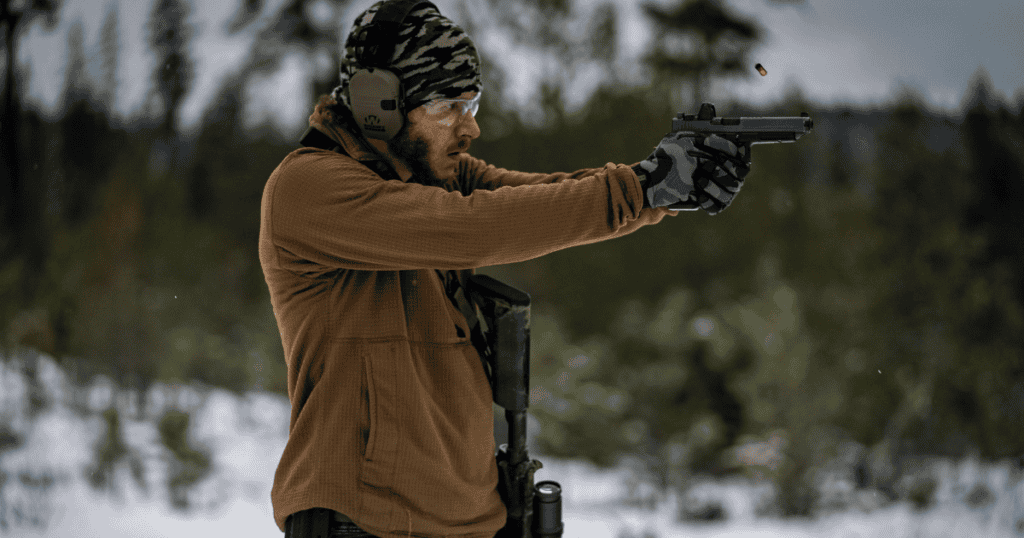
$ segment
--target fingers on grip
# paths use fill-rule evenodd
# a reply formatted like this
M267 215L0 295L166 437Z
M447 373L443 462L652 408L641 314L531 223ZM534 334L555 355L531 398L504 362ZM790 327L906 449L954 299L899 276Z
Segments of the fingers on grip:
M706 137L694 139L694 149L687 151L688 155L697 159L698 165L693 175L697 205L711 215L715 215L729 206L741 188L745 177L750 171L750 143L738 143L717 135L711 135Z
M738 148L734 143L717 135L710 135L703 140L702 145L730 155L737 156L738 154Z

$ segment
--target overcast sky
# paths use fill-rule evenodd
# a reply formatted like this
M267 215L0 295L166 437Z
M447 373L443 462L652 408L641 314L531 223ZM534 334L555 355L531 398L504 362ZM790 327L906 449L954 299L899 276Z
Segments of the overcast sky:
M757 19L766 30L766 40L755 48L750 58L765 65L769 75L715 86L713 98L734 94L754 103L776 102L794 85L815 102L869 104L890 102L901 86L915 90L937 109L957 111L970 79L983 66L997 94L1011 104L1024 103L1024 0L807 0L803 6L781 6L765 0L725 0L735 11ZM19 51L19 62L32 64L28 99L53 112L61 96L66 60L67 30L75 19L83 22L87 53L98 63L100 25L106 9L114 5L120 12L122 54L116 107L125 117L139 112L150 85L153 60L147 47L145 23L154 0L65 0L64 17L55 32L47 33L38 25L26 36ZM252 32L228 38L223 26L236 12L241 0L201 0L202 10L194 11L190 20L196 25L195 57L197 77L184 105L182 119L185 129L197 125L223 77L243 60L254 38ZM304 122L309 111L301 96L307 95L309 71L317 66L294 56L285 61L281 71L254 87L253 122L268 118L292 129ZM508 98L521 105L529 103L538 77L553 70L535 51L513 45L509 36L493 31L478 31L475 42L501 60L513 83ZM629 80L644 81L636 60L644 51L651 36L637 0L615 0L618 14L619 73ZM581 102L606 75L595 69L583 69L571 85L570 106ZM354 16L374 2L362 0L335 17L346 35ZM443 13L460 22L452 0L434 0ZM574 0L581 13L588 13L603 0ZM268 0L263 13L274 14L284 0ZM330 8L319 11L330 21ZM473 8L483 10L482 1Z

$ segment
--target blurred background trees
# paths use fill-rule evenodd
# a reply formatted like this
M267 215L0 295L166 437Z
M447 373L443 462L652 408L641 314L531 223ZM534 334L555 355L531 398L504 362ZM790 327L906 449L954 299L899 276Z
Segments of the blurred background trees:
M17 282L15 286L4 286L5 311L8 316L20 306L31 302L38 283L31 275L38 274L46 254L46 236L39 218L42 196L37 186L25 179L26 174L19 153L19 134L23 131L21 114L22 106L19 96L22 89L19 73L15 70L18 46L25 29L41 18L45 26L52 29L56 25L60 4L49 0L37 0L18 2L2 0L0 4L0 28L3 32L5 57L0 135L0 190L4 195L0 201L0 256L6 261L0 280ZM14 293L10 298L6 293Z
M912 93L879 110L816 107L796 94L767 108L736 102L721 115L795 115L807 110L815 120L815 132L794 144L758 147L744 193L723 216L687 213L618 240L571 249L520 264L482 269L532 294L534 301L532 412L540 421L539 449L545 454L583 459L608 467L629 459L663 489L684 489L695 477L741 475L776 481L781 514L810 515L820 503L814 485L821 470L852 453L850 472L858 485L900 496L899 479L911 457L924 455L1010 457L1024 452L1023 290L1016 277L1024 259L1020 178L1024 169L1024 113L994 101L980 76L968 91L960 116L935 115ZM120 71L118 37L126 23L111 9L101 30L102 74L86 70L81 29L69 32L64 99L55 119L20 104L24 76L10 59L31 17L60 17L59 3L22 2L17 15L3 2L6 62L4 89L0 315L6 357L30 348L55 356L78 383L106 374L124 391L142 395L153 383L198 382L235 391L266 390L284 394L285 374L280 341L257 255L260 198L265 179L295 144L295 133L276 132L269 123L246 128L250 86L295 58L313 67L306 105L335 85L344 1L286 0L274 14L259 0L244 0L230 28L257 32L259 37L241 69L226 80L196 128L186 132L177 118L194 80L192 4L184 0L157 0L146 27L155 57L152 98L144 114L125 124L114 120L112 82ZM474 155L504 168L531 171L571 170L642 159L664 134L674 114L714 99L709 80L753 74L745 53L763 35L758 24L731 14L722 1L693 0L646 8L660 44L648 59L651 85L629 87L616 75L613 4L596 7L584 21L568 1L516 0L496 21L563 63L538 66L540 122L500 99L507 85L498 60L482 49L488 94L477 117L484 135L474 146ZM207 454L183 441L187 416L165 415L161 432L183 461L177 489L188 487L207 465ZM589 62L608 78L577 111L564 104L574 72ZM116 410L105 414L110 439L97 445L96 483L114 460L125 459ZM452 16L474 37L484 21L464 2Z
M670 83L687 83L692 87L691 103L701 103L708 94L710 78L714 76L750 76L750 64L747 60L747 52L760 38L758 26L752 21L745 20L733 12L720 0L690 0L674 4L668 9L653 3L644 4L643 9L656 30L656 36L651 50L643 60L651 67L656 82L666 81ZM683 100L680 92L678 102Z

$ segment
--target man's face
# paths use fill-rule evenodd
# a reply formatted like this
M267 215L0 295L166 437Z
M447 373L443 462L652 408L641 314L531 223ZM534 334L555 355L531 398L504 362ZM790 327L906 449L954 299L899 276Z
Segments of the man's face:
M389 152L406 166L413 175L410 181L430 185L442 186L456 178L460 160L468 151L472 140L480 136L480 130L472 114L468 113L463 114L458 105L450 110L437 111L426 105L411 110L407 115L407 121L397 135L387 143ZM470 99L476 96L476 92L466 92L457 97L461 99Z

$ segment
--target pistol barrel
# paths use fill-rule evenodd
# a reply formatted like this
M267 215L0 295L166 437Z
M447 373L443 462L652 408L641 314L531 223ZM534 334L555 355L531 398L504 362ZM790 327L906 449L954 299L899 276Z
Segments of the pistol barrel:
M709 120L698 120L694 115L680 114L672 122L672 132L690 132L706 136L713 134L727 137L738 142L751 143L794 142L813 129L813 121L806 115L795 117L715 117Z

